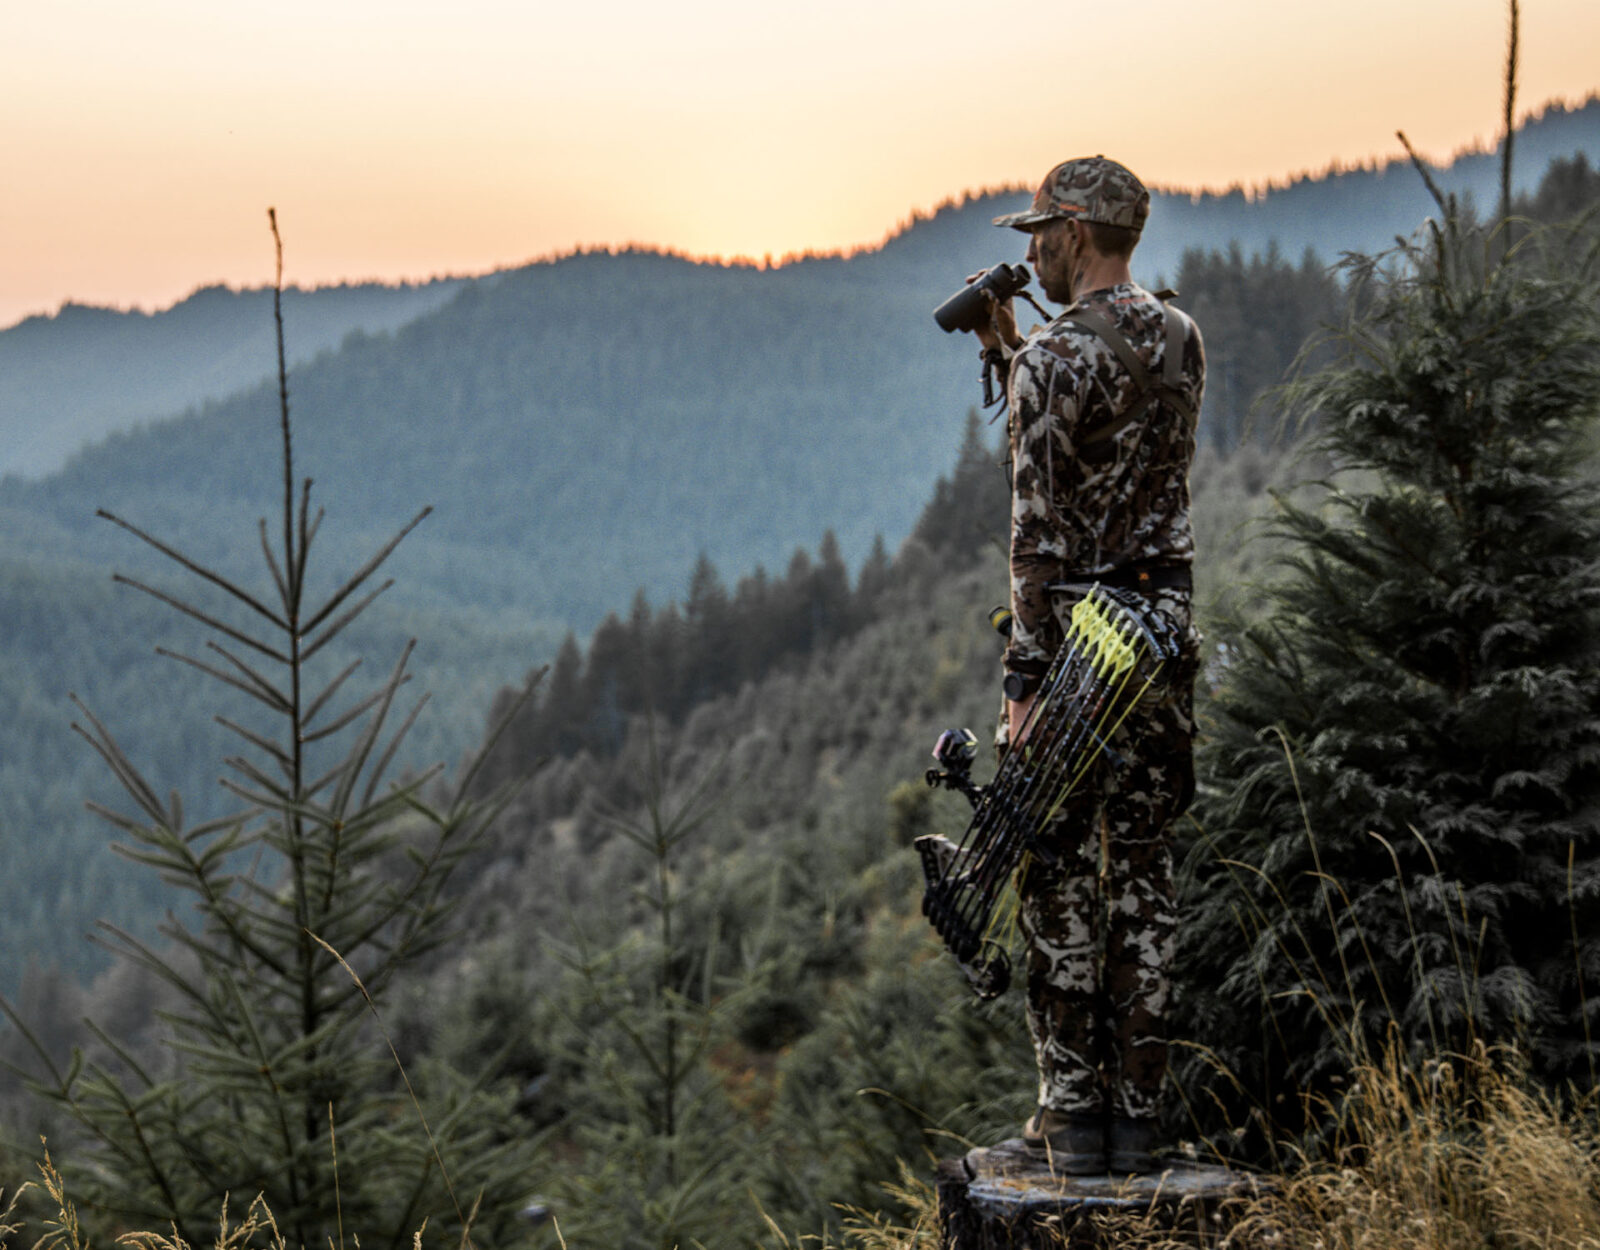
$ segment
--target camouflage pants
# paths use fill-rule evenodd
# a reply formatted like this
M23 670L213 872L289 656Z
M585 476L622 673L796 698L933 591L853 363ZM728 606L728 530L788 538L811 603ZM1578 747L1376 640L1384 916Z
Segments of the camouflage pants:
M1114 736L1111 745L1127 762L1115 771L1108 766L1054 818L1041 839L1056 856L1053 864L1032 860L1019 883L1021 928L1027 944L1026 989L1029 1025L1040 1072L1039 1105L1062 1111L1097 1115L1108 1106L1113 1115L1143 1118L1156 1115L1168 1056L1164 1024L1169 992L1168 973L1176 924L1170 833L1193 794L1193 686L1197 640L1190 629L1191 647L1174 681L1145 697ZM1164 595L1159 602L1186 627L1189 623L1188 604Z

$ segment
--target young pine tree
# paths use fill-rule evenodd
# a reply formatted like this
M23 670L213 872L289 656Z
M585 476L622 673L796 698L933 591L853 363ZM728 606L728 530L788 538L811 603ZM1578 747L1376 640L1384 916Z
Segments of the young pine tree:
M1328 1088L1350 1041L1396 1025L1414 1052L1451 1050L1472 1038L1521 1044L1537 1073L1553 1081L1594 1074L1592 1007L1600 998L1600 506L1581 444L1600 404L1600 330L1594 285L1580 269L1542 270L1530 238L1508 259L1498 236L1448 214L1411 245L1357 267L1348 357L1301 382L1297 395L1315 419L1315 449L1336 469L1318 506L1282 502L1277 525L1293 552L1264 622L1237 641L1215 696L1200 760L1199 840L1190 856L1184 953L1185 1023L1266 1107L1294 1088ZM1184 1075L1229 1103L1237 1090L1196 1059Z
M564 1166L548 1180L566 1234L573 1242L634 1250L671 1250L692 1245L712 1249L750 1245L760 1230L748 1193L754 1135L732 1104L716 1051L729 1040L732 1015L741 1002L739 978L719 968L720 935L692 922L694 896L713 876L692 846L719 804L720 761L685 783L673 785L652 720L629 743L615 787L596 807L603 824L638 853L639 881L626 896L599 900L587 921L574 916L570 941L559 945L569 974L546 1000L563 1019L545 1031L561 1069L571 1074L571 1110L561 1147ZM593 927L609 930L610 941L594 941Z
M102 723L85 709L83 734L126 789L131 811L100 811L122 833L121 854L160 873L189 905L168 913L162 948L110 929L107 945L167 983L177 1006L164 1014L161 1054L142 1055L101 1031L102 1057L60 1060L3 999L0 1006L33 1042L46 1074L33 1087L83 1130L70 1159L75 1199L121 1226L171 1231L189 1245L201 1245L231 1196L236 1212L261 1193L291 1246L344 1246L347 1232L370 1249L406 1246L426 1221L430 1236L492 1241L511 1232L524 1194L523 1148L504 1101L445 1071L422 1083L427 1123L373 1018L401 970L445 940L450 875L494 819L503 799L428 801L432 773L400 785L387 777L420 702L402 716L399 699L410 649L368 691L355 690L357 662L338 666L327 649L388 585L371 583L379 567L421 514L331 594L316 596L309 557L322 514L309 508L310 481L296 490L279 321L283 506L278 525L259 527L268 591L251 591L129 524L117 521L191 573L212 598L190 600L130 581L211 629L205 657L173 656L220 686L231 701L217 716L240 740L242 753L227 760L223 784L242 805L234 816L193 824L176 793L164 802Z

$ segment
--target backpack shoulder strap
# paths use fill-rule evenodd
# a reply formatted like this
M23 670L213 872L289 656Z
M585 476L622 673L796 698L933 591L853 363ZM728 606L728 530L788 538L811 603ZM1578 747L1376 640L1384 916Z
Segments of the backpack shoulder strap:
M1197 424L1198 414L1185 395L1182 384L1183 358L1186 334L1190 319L1180 310L1166 305L1163 359L1163 374L1161 382L1162 398L1171 406L1193 427Z
M1133 380L1136 388L1136 397L1123 412L1084 437L1083 442L1089 445L1113 438L1145 412L1158 399L1172 408L1192 426L1196 423L1197 415L1182 391L1182 362L1186 317L1176 309L1166 308L1162 376L1157 380L1123 335L1103 314L1087 309L1068 311L1063 317L1096 335L1109 347Z
M1123 334L1101 313L1088 309L1064 312L1063 319L1073 322L1092 332L1109 346L1119 361L1132 377L1140 392L1147 390L1153 382L1151 373Z

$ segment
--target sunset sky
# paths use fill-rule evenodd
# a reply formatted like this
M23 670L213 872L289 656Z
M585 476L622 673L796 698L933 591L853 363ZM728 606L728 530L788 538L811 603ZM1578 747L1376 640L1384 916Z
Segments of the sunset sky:
M1035 181L1056 159L1100 151L1122 159L1153 185L1222 188L1398 153L1397 127L1433 158L1496 137L1508 15L1498 0L1349 0L1316 6L1249 0L995 6L940 0L821 0L777 7L747 0L583 3L570 0L283 0L251 5L234 0L10 0L0 29L0 327L71 300L157 309L210 282L257 286L272 277L265 208L276 205L286 241L286 279L304 284L480 272L587 244L650 243L703 255L763 256L874 243L908 215L972 188ZM1580 101L1600 86L1600 5L1593 0L1525 0L1518 107Z

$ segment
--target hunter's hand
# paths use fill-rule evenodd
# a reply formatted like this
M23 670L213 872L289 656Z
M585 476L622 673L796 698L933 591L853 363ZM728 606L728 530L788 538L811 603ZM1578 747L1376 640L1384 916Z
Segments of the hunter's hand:
M1014 749L1022 745L1027 736L1029 716L1032 710L1037 695L1036 691L1017 701L1007 701L1008 736L1011 748Z
M1015 316L1010 300L999 301L989 292L983 292L982 297L988 313L987 321L975 328L975 333L986 352L993 348L1016 349L1024 342L1017 330ZM987 269L968 276L965 280L969 285L984 276Z

